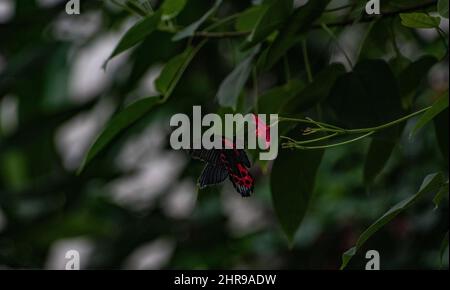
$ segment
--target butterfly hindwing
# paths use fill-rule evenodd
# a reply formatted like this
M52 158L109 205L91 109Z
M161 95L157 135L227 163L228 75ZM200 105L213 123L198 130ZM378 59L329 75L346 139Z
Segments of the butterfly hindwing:
M247 167L248 159L244 150L241 151L237 150L224 150L221 154L221 161L224 166L228 172L229 178L233 185L236 190L241 196L246 197L250 196L254 189L254 179L251 175ZM243 159L242 155L245 155L245 159Z
M208 186L217 184L223 182L228 176L228 172L223 166L208 163L203 170L203 171L199 179L198 184L200 188L204 188Z

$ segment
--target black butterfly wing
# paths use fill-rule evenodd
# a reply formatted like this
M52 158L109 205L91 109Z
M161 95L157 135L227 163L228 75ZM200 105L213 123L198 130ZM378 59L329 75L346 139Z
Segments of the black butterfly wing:
M251 164L247 155L245 151L246 150L239 149L237 155L237 157L238 161L248 168L252 167L251 166Z
M220 154L221 150L215 149L208 150L206 149L191 149L188 151L192 158L200 160L207 163L218 164L220 164Z
M254 189L254 179L250 173L247 165L250 165L248 159L244 150L223 150L221 156L221 160L228 173L229 178L237 192L243 197L249 197L253 193Z
M198 186L202 189L208 186L217 184L223 182L228 176L228 172L225 167L218 165L208 163L203 170L203 171L198 181Z

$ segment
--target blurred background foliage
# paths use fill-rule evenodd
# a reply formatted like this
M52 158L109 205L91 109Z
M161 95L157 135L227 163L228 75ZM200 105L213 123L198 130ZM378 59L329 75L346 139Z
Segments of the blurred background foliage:
M109 1L81 0L81 15L66 15L66 0L0 0L0 268L64 269L66 251L74 249L80 252L83 269L339 269L343 252L354 246L360 234L391 207L416 193L427 175L439 171L448 180L448 107L411 138L417 118L410 119L395 132L385 131L374 137L344 146L324 150L319 163L313 164L312 151L295 150L281 153L286 162L277 168L293 182L283 185L288 198L311 180L295 178L297 172L307 172L318 165L314 196L287 204L271 194L271 163L254 162L252 171L257 181L254 197L242 200L229 183L199 191L196 182L203 164L191 160L185 153L171 150L168 143L170 116L175 113L191 113L193 105L201 105L204 112L230 112L234 110L219 107L234 100L215 98L223 79L249 55L245 47L260 46L252 65L258 69L256 77L250 76L236 100L236 112L262 111L273 114L285 100L295 100L279 112L315 118L346 126L362 117L361 125L376 112L376 117L397 116L394 108L381 101L394 95L389 82L394 80L402 95L401 116L430 105L448 89L448 1L383 1L383 15L378 18L363 16L364 1L316 1L325 7L312 9L299 25L294 16L307 10L304 1L279 1L224 0L204 21L193 38L173 39L178 31L201 18L213 6L214 1L174 1L176 14L165 13L153 32L138 40L138 44L110 60L104 71L102 66L128 29L141 19L158 12L164 1ZM350 269L363 269L366 262L365 253L369 248L380 251L382 269L436 269L448 267L448 247L443 240L448 230L448 182L447 193L438 208L434 209L432 192L388 223L370 238L349 264ZM154 83L165 64L191 45L197 46L203 39L209 39L191 61L167 100L128 124L77 174L90 146L112 118L132 104L160 94ZM387 64L395 79L387 79L385 74L377 75L377 66L369 67L371 99L359 99L360 91L349 89L343 73L371 58ZM432 27L416 29L400 17L399 13L426 12ZM348 97L335 107L330 96ZM440 17L437 30L432 17ZM291 214L295 220L282 221ZM219 22L231 15L230 22ZM206 33L203 28L216 25ZM376 165L367 165L369 158Z

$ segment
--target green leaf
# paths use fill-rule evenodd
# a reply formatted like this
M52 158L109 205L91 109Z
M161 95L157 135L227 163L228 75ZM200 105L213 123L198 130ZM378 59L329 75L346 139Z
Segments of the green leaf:
M275 211L282 228L288 239L292 244L296 232L301 224L306 212L315 187L316 175L321 162L324 151L322 150L305 151L301 150L293 150L281 149L279 154L273 165L271 176L271 187L272 199ZM301 136L301 128L296 127L289 135L297 140L301 140L305 136Z
M179 80L193 58L205 42L201 42L196 48L189 47L182 53L176 56L169 61L165 66L159 76L155 81L156 89L165 97L162 99L166 100L170 96Z
M345 268L351 259L370 237L374 234L385 225L395 218L399 214L406 210L417 202L422 196L435 192L439 191L445 182L443 173L436 173L427 176L424 180L418 192L412 196L400 202L390 209L381 217L376 221L367 229L361 234L357 241L355 246L350 249L343 254L342 259L341 269Z
M187 2L187 0L165 0L162 5L161 10L162 8L162 20L165 21L170 20L176 17L184 8Z
M334 63L327 66L324 70L320 72L314 77L314 81L308 85L295 96L287 100L283 106L281 112L286 114L300 113L306 110L323 101L328 97L333 86L338 78L346 72L345 67L341 64Z
M336 118L335 122L345 128L356 128L375 127L400 118L403 114L401 99L398 90L398 85L395 76L387 63L381 60L367 60L357 64L353 72L342 75L336 82L332 89L329 97L327 103L333 111Z
M449 191L449 183L447 182L440 190L435 196L433 199L433 203L435 204L435 209L439 208L440 205L444 199L445 198L447 197L448 199Z
M389 160L396 145L397 144L404 127L404 125L396 126L390 129L379 132L371 141L364 165L364 182L366 186L370 186L383 169Z
M438 11L441 16L448 19L449 17L449 1L447 0L439 0L438 5Z
M417 92L418 86L428 75L429 71L438 61L435 57L426 55L417 60L412 63L400 73L398 79L400 94L402 98L402 101L405 107L411 107L414 102L414 97Z
M439 28L441 20L439 17L432 17L425 13L415 12L411 13L401 13L400 16L402 21L402 25L406 27L413 28L421 28L425 29L430 28Z
M106 68L108 62L114 57L127 50L131 48L143 40L153 32L157 29L159 23L161 18L161 12L156 12L139 21L128 30L121 39L109 57L104 63L103 68Z
M238 98L246 83L250 75L252 68L253 60L259 49L259 47L257 47L251 51L250 55L239 64L224 80L221 84L216 97L219 103L223 107L227 107L231 108L236 109Z
M449 165L449 113L449 109L447 108L442 112L435 117L434 120L434 124L436 136L440 150L444 158L443 159L448 169Z
M449 232L447 232L443 239L441 243L440 250L440 264L442 268L443 263L443 259L445 252L449 246Z
M256 25L252 32L247 39L247 43L243 44L243 50L251 47L262 41L279 28L285 23L293 8L293 0L272 0L267 4L263 4L263 12Z
M431 121L439 114L443 111L448 108L449 104L449 100L448 89L444 94L443 96L439 97L439 98L426 113L423 114L416 124L410 135L410 137L412 137L421 129L425 126Z
M239 14L239 15L236 20L235 25L235 29L238 31L249 31L253 30L261 17L261 16L265 11L266 6L264 5L255 5L257 6L253 6Z
M216 1L212 8L205 13L202 17L193 23L183 29L174 35L173 40L174 41L178 41L183 39L189 37L193 36L194 34L203 23L217 11L223 0L216 0Z
M303 33L307 31L310 26L322 15L322 13L330 1L331 0L313 0L315 1L310 1L305 5L296 9L291 15L272 44L269 48L266 54L264 54L258 62L261 70L269 70L298 40Z
M90 148L81 165L78 170L78 173L81 173L88 163L95 157L117 136L124 130L128 128L150 111L158 104L160 103L160 98L154 97L142 99L130 105L116 115L108 122L103 130Z

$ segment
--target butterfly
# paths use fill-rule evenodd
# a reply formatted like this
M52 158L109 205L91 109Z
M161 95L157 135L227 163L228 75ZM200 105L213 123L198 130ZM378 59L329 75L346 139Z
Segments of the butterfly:
M229 178L235 189L242 197L248 197L253 193L255 181L249 171L251 165L245 150L241 149L235 149L234 143L231 148L221 149L191 149L189 152L192 158L200 160L206 163L198 181L198 185L200 189L221 183Z

